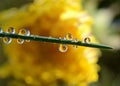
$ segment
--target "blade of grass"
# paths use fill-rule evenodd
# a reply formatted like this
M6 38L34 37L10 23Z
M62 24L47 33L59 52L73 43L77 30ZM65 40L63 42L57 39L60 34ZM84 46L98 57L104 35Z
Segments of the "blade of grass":
M76 42L72 40L68 40L56 38L42 36L38 36L34 35L27 36L15 34L13 34L2 32L1 34L0 32L0 37L9 37L17 39L18 38L27 40L31 40L43 42L49 42L53 43L66 44L75 45L89 47L98 48L111 49L113 49L109 46L100 44L88 43L82 42L80 41Z

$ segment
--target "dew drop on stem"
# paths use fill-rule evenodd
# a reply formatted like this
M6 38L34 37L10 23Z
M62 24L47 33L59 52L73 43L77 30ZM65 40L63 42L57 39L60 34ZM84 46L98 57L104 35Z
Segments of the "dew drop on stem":
M15 33L15 29L13 27L9 27L7 30L8 33L14 34Z
M21 29L20 29L18 34L20 35L29 36L30 36L30 31L27 29L23 29L25 28ZM20 45L23 41L24 42L21 38L20 43ZM26 42L30 42L30 40L25 40ZM21 43L21 41L22 41L22 42Z
M12 42L12 38L8 37L3 37L3 42L6 44L10 44Z
M63 38L60 37L57 39L61 40Z
M73 38L72 34L71 33L67 33L65 36L66 39L68 40L72 40Z
M66 52L68 49L68 45L64 44L60 44L59 47L59 51L62 52Z
M85 43L90 43L91 41L92 40L88 37L84 38L84 40Z
M30 35L30 31L27 29L20 29L18 33L20 35L29 36Z
M24 43L24 39L22 39L18 38L17 41L18 44L23 44Z
M3 31L1 27L0 29L0 33L4 32Z
M77 42L78 42L78 39L76 38L72 41ZM73 45L73 47L78 48L78 45Z
M30 40L25 40L26 42L30 42Z

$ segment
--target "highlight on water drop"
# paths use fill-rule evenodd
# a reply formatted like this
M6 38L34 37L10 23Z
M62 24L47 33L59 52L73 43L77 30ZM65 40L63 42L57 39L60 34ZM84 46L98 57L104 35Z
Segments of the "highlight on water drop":
M91 41L92 40L88 37L84 38L84 40L85 43L90 43Z
M12 38L8 37L3 37L3 42L6 44L10 44L12 42Z
M30 31L27 29L23 29L25 28L21 29L20 29L18 33L19 35L23 35L28 36L30 35Z
M68 49L68 45L64 44L60 44L59 47L59 51L62 52L66 52Z
M18 38L17 41L18 44L23 44L24 43L24 39L22 39Z
M8 33L14 34L15 33L15 29L13 27L9 27L7 30Z
M68 40L72 40L73 38L72 34L71 33L67 33L65 36L66 39Z

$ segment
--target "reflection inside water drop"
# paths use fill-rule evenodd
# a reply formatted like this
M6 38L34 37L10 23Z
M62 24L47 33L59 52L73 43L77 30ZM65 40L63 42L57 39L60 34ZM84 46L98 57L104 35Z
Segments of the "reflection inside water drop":
M12 42L12 38L8 37L3 37L3 42L6 44L10 44Z
M9 27L7 30L8 33L14 34L15 33L15 29L13 27Z
M17 39L17 43L19 44L23 44L24 43L24 39L19 39L21 38Z
M84 38L84 40L85 43L90 43L91 41L92 40L88 37Z
M71 33L67 33L65 36L66 39L68 40L72 40L73 38L72 34Z
M60 44L59 47L59 51L62 52L66 52L68 49L68 45L64 44Z
M18 34L21 35L29 36L30 35L30 31L27 29L20 29Z

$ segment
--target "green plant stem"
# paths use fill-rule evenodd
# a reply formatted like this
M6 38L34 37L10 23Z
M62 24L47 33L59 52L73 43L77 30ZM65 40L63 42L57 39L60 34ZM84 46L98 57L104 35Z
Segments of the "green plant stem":
M28 36L22 35L7 33L4 32L0 33L0 37L9 37L17 39L20 38L20 39L31 40L43 42L49 42L53 43L66 44L75 45L89 47L98 48L111 49L112 49L112 48L106 45L98 44L88 43L82 42L80 41L76 42L73 40L69 40L56 38L41 36L32 35Z

